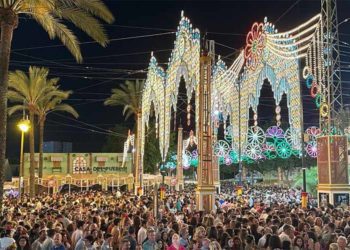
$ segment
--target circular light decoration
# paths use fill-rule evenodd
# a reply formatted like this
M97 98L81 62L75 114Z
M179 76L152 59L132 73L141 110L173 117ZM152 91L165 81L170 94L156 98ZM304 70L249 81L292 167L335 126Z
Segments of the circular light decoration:
M227 155L230 149L230 148L229 144L226 141L221 140L217 141L214 145L214 154L219 157L223 157Z
M306 145L305 149L307 153L310 157L315 158L317 157L317 142L315 141L311 141Z
M198 151L197 150L193 150L192 153L191 157L193 158L191 159L198 159Z
M306 79L307 79L308 75L309 77L310 71L310 70L308 66L305 66L302 73L303 74L303 78Z
M247 135L247 139L249 144L253 144L262 145L265 141L266 140L265 133L260 127L254 126L248 129Z
M230 125L228 126L227 126L224 132L224 136L225 140L231 142L233 137L233 129L231 125Z
M320 108L322 100L322 95L319 93L318 92L315 98L315 104L317 108Z
M233 162L230 156L226 156L224 159L225 160L225 164L228 166L232 164Z
M329 108L327 104L328 103L322 103L320 107L320 115L323 117L327 117L329 113Z
M260 146L256 144L252 144L248 143L245 150L245 154L250 158L254 160L256 160L260 158L260 156L262 153Z
M300 150L301 146L301 139L300 130L297 130L293 128L288 128L285 133L285 137L286 141L290 144L293 149L295 149Z
M309 137L311 141L315 141L317 137L321 135L322 132L321 129L315 126L313 126L308 128L307 128L305 132L306 132L306 133Z
M263 155L268 159L275 159L277 156L277 154L273 143L269 142L265 142L267 143L263 144L262 149Z
M314 99L316 96L317 96L319 88L318 84L315 82L313 82L311 87L310 94Z
M265 24L261 23L254 23L251 29L251 31L247 34L246 41L246 46L244 51L244 55L246 60L246 64L247 68L251 70L255 70L258 65L260 59L262 55L262 53L266 43L266 35L263 28Z
M276 149L277 153L278 156L283 159L286 159L290 157L292 152L291 153L291 148L289 144L286 140L279 140L277 143Z
M283 129L279 128L281 127L276 126L272 126L268 128L266 132L266 137L269 138L284 138L284 133Z
M232 149L229 151L229 156L232 160L233 163L238 163L238 155L236 151Z
M305 82L307 88L310 89L312 87L314 78L313 77L312 75L308 75Z

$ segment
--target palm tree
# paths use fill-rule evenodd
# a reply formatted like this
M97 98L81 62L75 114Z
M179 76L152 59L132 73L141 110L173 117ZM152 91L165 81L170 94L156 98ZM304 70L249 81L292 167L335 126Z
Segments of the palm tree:
M39 178L42 178L43 170L43 148L44 132L44 128L47 115L50 113L59 111L68 113L72 115L76 118L79 116L76 110L71 106L61 102L67 99L72 92L70 91L64 91L56 90L59 92L52 96L49 96L38 103L37 111L39 127Z
M13 106L8 110L8 114L11 115L17 111L21 111L24 108L28 110L31 124L33 125L35 121L35 114L38 114L39 103L47 99L58 97L63 98L67 94L59 90L57 84L59 79L57 78L47 79L49 71L47 68L30 67L28 75L24 72L18 70L9 74L9 82L8 99L12 102L19 103ZM29 133L30 157L30 194L32 197L35 193L35 171L34 148L34 128L32 128Z
M0 0L0 25L1 29L0 58L0 208L2 208L3 186L3 176L6 148L7 102L8 80L8 75L13 31L17 28L20 14L26 15L37 21L44 29L48 34L51 39L59 38L72 54L78 62L82 62L82 57L78 40L71 30L61 21L66 21L70 22L87 34L94 40L103 46L107 46L108 38L98 18L110 23L114 21L113 15L105 5L102 0Z
M112 89L112 95L104 101L104 105L109 106L124 106L123 112L123 116L124 114L126 120L133 115L136 121L137 113L141 111L141 105L142 93L144 82L143 80L138 80L134 81L126 80L124 84L123 84L118 88Z
M142 93L144 84L144 80L135 80L137 81L126 80L124 84L120 85L119 88L112 89L112 95L104 101L104 105L109 106L123 106L123 114L126 120L132 116L137 124L137 114L141 112L141 107ZM132 171L135 175L135 164ZM136 138L138 136L136 131ZM137 127L135 130L138 131Z

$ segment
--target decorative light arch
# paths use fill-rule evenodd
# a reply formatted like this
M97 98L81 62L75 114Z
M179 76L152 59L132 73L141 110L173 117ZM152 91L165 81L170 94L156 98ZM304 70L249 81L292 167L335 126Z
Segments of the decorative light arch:
M277 124L280 124L280 109L279 104L284 93L287 97L287 104L289 115L290 130L297 133L296 137L301 138L302 118L302 109L299 73L300 71L298 59L302 58L306 58L306 65L311 61L316 61L318 55L311 53L312 59L307 58L310 54L311 48L317 47L317 43L320 43L319 30L322 29L321 16L319 13L306 22L296 28L286 32L278 33L273 24L269 23L266 17L263 23L254 23L246 38L246 45L234 62L231 67L227 69L226 65L220 58L213 70L213 91L212 95L213 109L213 114L220 112L224 118L230 115L233 132L233 140L236 144L241 138L241 147L247 144L247 137L249 117L249 107L254 111L255 126L256 126L258 117L257 110L259 103L260 92L265 79L269 80L275 98ZM301 149L301 140L297 143L293 143L293 149ZM238 132L240 127L241 135ZM312 71L310 69L307 74Z
M165 160L169 148L171 121L171 112L172 108L176 113L176 106L177 102L179 85L182 77L185 79L187 92L188 101L190 101L193 92L196 88L199 80L200 50L200 33L198 29L193 28L188 18L181 11L181 19L176 34L176 39L174 43L174 48L169 59L168 68L165 70L158 66L156 58L152 54L145 86L143 91L142 102L142 135L141 152L143 157L146 125L148 124L149 120L151 105L153 103L155 108L156 120L159 125L159 141L160 150L163 161ZM198 103L197 97L195 102Z

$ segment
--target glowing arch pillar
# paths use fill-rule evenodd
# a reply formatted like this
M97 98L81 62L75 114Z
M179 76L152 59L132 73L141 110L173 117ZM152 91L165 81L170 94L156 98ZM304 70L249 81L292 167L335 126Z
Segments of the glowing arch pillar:
M135 155L136 153L135 162L134 182L135 183L134 190L135 195L141 195L143 192L143 188L142 177L143 173L142 160L141 152L142 128L142 113L138 111L137 116L137 125L136 144L136 150Z
M177 191L181 191L184 187L183 172L182 160L183 142L183 129L181 125L178 129L178 135L177 154L177 162L176 177L177 181L176 185L176 189Z
M196 192L196 202L197 210L209 213L214 209L215 199L215 194L216 190L214 185L213 172L213 163L211 121L211 57L203 54L200 59L200 82L197 90L199 111L198 116L198 127L197 131L198 137L198 152L199 156L198 177L198 184Z
M213 179L214 185L218 194L221 193L220 176L220 170L219 161L218 157L214 154L214 148L213 146L212 159ZM216 143L217 139L217 134L216 136L214 132L213 135L213 144Z

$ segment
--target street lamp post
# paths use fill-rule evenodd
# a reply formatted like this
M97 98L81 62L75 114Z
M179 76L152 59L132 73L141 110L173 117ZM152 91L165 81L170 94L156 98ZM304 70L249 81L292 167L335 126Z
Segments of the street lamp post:
M22 191L22 186L24 171L24 134L29 131L30 127L30 121L27 119L22 119L17 125L21 132L21 143L20 154L19 179L19 196L21 196L23 192Z

